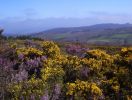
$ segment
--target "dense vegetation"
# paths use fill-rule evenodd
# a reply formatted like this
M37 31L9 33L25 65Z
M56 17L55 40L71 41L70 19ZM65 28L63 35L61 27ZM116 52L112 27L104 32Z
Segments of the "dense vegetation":
M5 76L8 77L8 82L5 88L5 98L11 100L9 99L18 100L113 100L131 100L132 98L132 47L124 47L120 48L112 47L90 47L81 45L77 43L77 44L64 43L64 44L60 43L56 43L51 41L17 40L0 40L0 67L4 67L1 73L5 73Z

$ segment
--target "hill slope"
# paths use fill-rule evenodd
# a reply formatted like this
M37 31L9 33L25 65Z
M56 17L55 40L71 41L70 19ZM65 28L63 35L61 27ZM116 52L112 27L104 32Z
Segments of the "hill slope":
M75 41L91 43L102 44L122 44L120 45L128 44L132 44L132 24L99 24L91 26L77 27L61 28L57 28L49 30L34 34L31 35L35 37L40 37L46 39L50 39L58 41Z

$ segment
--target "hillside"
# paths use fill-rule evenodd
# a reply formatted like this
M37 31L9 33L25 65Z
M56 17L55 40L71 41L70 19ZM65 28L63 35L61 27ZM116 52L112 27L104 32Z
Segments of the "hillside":
M45 39L49 39L59 41L68 41L72 42L75 41L91 43L100 44L116 44L125 45L123 44L127 45L132 44L132 24L113 24L109 23L111 24L100 24L89 26L77 27L61 28L57 28L49 30L44 31L39 33L33 34L31 35L34 37L40 37Z

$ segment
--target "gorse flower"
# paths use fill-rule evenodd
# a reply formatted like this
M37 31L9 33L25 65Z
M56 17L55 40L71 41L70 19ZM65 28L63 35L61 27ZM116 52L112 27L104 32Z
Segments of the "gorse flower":
M95 71L96 71L100 70L102 66L102 62L92 58L88 59L84 58L84 60L83 58L81 62L83 66L87 67L92 70Z
M17 55L22 55L22 54L26 57L33 58L38 57L43 55L43 52L35 48L30 47L28 48L18 48L16 52L17 52Z
M34 41L26 42L17 40L15 48L11 48L11 52L6 52L6 55L0 57L0 67L4 69L2 75L5 71L7 77L9 77L11 81L9 81L5 89L9 93L11 94L11 99L18 100L22 100L20 99L27 100L57 100L61 99L74 100L100 100L104 99L112 100L110 99L117 100L115 99L127 100L127 98L131 96L130 91L131 93L132 84L130 80L132 76L131 72L132 72L131 66L132 60L132 48L123 48L122 50L118 49L114 49L119 51L110 51L113 50L109 47L110 49L103 47L103 50L97 49L87 49L82 46L77 44L75 45L71 45L67 47L62 46L62 52L57 44L51 41ZM0 50L3 54L4 50Z
M93 58L102 60L107 59L109 59L111 56L106 53L105 51L100 50L96 49L98 50L90 50L86 52L85 57L88 58Z
M102 90L94 83L90 83L86 81L82 81L78 80L76 81L74 82L76 83L67 83L67 93L65 94L70 95L76 95L76 92L78 95L78 93L83 96L83 95L87 96L92 95L97 96L101 96L102 94Z
M41 44L43 51L44 55L48 56L46 57L54 58L60 55L60 49L54 42L50 41L46 41Z
M42 79L46 81L57 82L57 81L61 81L64 75L64 72L62 68L58 66L54 67L56 66L49 66L44 69L42 71L43 75L42 73Z

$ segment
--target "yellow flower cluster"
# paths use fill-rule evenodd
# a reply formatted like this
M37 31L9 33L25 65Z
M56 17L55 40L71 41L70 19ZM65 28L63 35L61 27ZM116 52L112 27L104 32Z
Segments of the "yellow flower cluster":
M129 68L124 66L129 66L128 61L129 63L132 59L132 48L124 48L122 49L120 54L112 55L108 54L104 51L98 49L94 50L90 50L85 53L85 57L82 58L77 56L65 55L61 54L60 51L59 47L53 42L49 41L43 41L41 45L40 50L36 48L30 47L25 47L16 49L16 51L17 55L22 54L27 58L30 59L32 57L39 57L43 55L47 57L41 64L40 73L38 70L38 73L42 76L38 79L34 77L33 78L22 81L19 83L13 83L9 85L9 92L12 93L15 98L19 100L21 96L27 97L23 99L27 100L31 100L29 98L32 94L37 97L34 99L40 99L41 96L44 95L45 90L51 96L55 88L54 86L57 84L61 85L61 87L66 94L66 98L71 97L75 97L75 100L85 100L80 98L76 99L76 97L81 97L87 99L88 99L88 96L94 98L102 96L102 91L108 96L112 94L116 94L119 92L120 88L125 90L125 85L131 86L131 83L129 83ZM125 84L123 83L123 87L122 88L120 84L120 80L122 83L125 79ZM109 89L115 92L109 93ZM100 80L105 80L101 84ZM103 90L101 90L98 86L99 85ZM98 82L97 84L91 82ZM65 87L62 87L66 85L66 90ZM124 64L127 60L127 65L126 63ZM120 64L117 63L119 62Z
M92 58L88 59L85 58L81 60L82 65L86 67L88 67L92 70L95 71L99 71L97 70L101 69L102 65L102 62L98 60Z
M47 82L52 82L52 83L61 81L64 79L62 79L65 73L63 69L63 65L64 65L66 61L66 57L62 55L58 55L60 56L56 56L56 58L52 59L54 58L49 58L44 61L43 62L43 67L41 71L42 73L42 80L43 80Z
M112 56L108 54L104 51L96 49L94 50L90 50L86 52L85 57L89 59L92 58L93 58L102 62L102 66L106 67L111 66L114 62L113 56Z
M114 78L106 81L102 81L102 83L107 85L111 86L111 89L115 92L117 92L115 93L119 92L120 86L117 80L117 79Z
M44 68L45 67L57 67L57 66L61 67L66 64L67 60L66 56L62 55L58 56L57 57L53 59L49 58L47 60L43 61Z
M11 83L13 84L9 84L8 87L8 91L12 93L14 95L14 99L16 100L20 100L17 98L19 98L21 94L20 93L22 89L22 84L18 83L20 84L16 83Z
M64 72L62 68L61 67L57 67L51 68L53 67L48 67L42 70L43 75L42 73L42 79L47 82L48 81L49 82L53 82L51 83L61 81L64 75Z
M43 52L35 48L30 47L28 48L22 47L24 48L18 48L16 52L17 52L17 55L22 54L25 56L33 56L31 55L38 56L42 56L43 54Z
M41 44L44 54L48 56L46 57L54 58L60 55L60 49L54 42L50 41L46 41Z
M122 48L121 51L121 56L123 56L125 61L127 61L129 63L131 60L132 62L132 47L128 47L130 48Z
M66 94L69 95L73 95L76 91L75 92L76 86L76 84L74 83L67 83L67 90L68 90Z
M68 58L67 56L66 68L69 68L69 70L79 70L81 67L81 63L80 65L81 60L82 59L80 59L76 56L69 56Z
M14 92L18 92L16 93L20 92L20 91L22 88L21 84L13 83L14 84L9 84L9 85L10 88L7 89L11 90L14 94Z
M121 52L127 52L128 50L128 48L123 48L122 47Z
M97 49L93 50L91 50L87 51L85 55L87 57L85 58L89 58L102 59L109 59L110 57L110 55L109 55L104 51Z
M111 87L114 91L118 93L119 92L119 88L121 88L117 85L112 85Z
M44 96L44 90L46 89L46 85L44 81L40 79L35 79L33 76L30 80L26 80L26 81L18 83L14 83L8 86L8 91L9 91L14 94L12 95L14 96L13 99L18 100L22 97L23 97L27 100L29 100L31 96L32 95L33 95L37 98L40 98L43 94Z
M23 93L26 92L26 94L25 95L28 94L28 95L31 95L31 94L37 94L39 96L41 95L42 96L43 95L43 91L46 89L46 83L42 80L41 79L35 79L34 77L29 80L26 82L25 83L27 87L25 88L25 90L23 90ZM24 95L24 94L23 95Z
M89 83L86 81L82 81L79 80L75 81L75 83L67 83L67 93L65 94L70 95L76 95L74 94L79 92L80 93L86 93L85 95L89 95L87 94L91 95L100 96L102 95L102 90L94 83ZM83 95L85 94L81 94Z
M15 44L14 42L10 47L15 49L17 46L16 42Z

